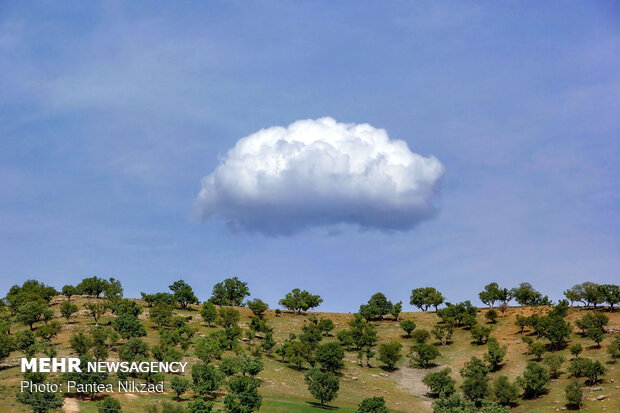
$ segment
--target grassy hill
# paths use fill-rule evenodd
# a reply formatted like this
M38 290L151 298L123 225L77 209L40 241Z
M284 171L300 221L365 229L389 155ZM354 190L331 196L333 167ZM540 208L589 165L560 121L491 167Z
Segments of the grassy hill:
M482 358L488 346L473 344L470 331L460 328L454 330L452 344L440 348L441 355L436 361L437 366L429 369L416 368L405 356L414 342L406 336L396 320L373 321L378 333L378 343L395 340L403 344L403 356L394 371L385 370L376 358L371 361L372 367L362 367L358 364L356 352L346 352L345 366L340 379L340 389L337 399L330 403L331 410L338 412L354 412L362 399L372 396L383 396L391 412L431 412L432 399L427 396L428 388L420 381L428 372L450 367L458 388L461 381L459 370L473 355ZM257 376L261 381L260 393L263 397L261 412L321 412L304 381L305 370L299 371L289 364L280 361L275 354L271 357L263 356L264 370ZM612 339L612 333L620 330L620 312L611 313L607 311L610 321L600 348L574 330L569 344L580 343L585 347L581 356L603 361L607 371L599 384L585 387L584 409L593 412L620 412L620 366L612 363L605 349ZM493 327L491 335L508 347L505 363L499 371L490 373L491 380L498 375L506 375L512 380L521 375L525 366L533 357L527 354L527 346L521 338L530 332L520 333L515 321L517 315L530 315L534 312L545 312L547 308L511 307L493 324L488 324L484 316L487 309L481 309L477 316L478 323ZM354 314L336 313L312 313L301 315L285 312L277 316L273 310L268 310L265 317L278 343L284 342L291 333L299 334L310 315L331 318L336 326L332 336L323 340L336 340L335 334L352 320ZM66 298L58 296L52 300L50 306L62 324L62 332L52 340L58 348L58 357L74 355L69 344L70 335L79 331L86 331L95 324L83 306L89 299L75 296L71 299L81 310L67 322L60 315L60 305ZM518 412L565 410L564 388L570 380L565 368L572 357L566 349L560 351L566 358L560 378L552 380L547 394L532 400L522 400L511 410ZM0 374L0 407L2 412L28 412L30 408L17 402L15 398L22 375L17 364L22 354L16 351L3 364ZM169 386L170 376L167 375L164 395L114 394L122 403L123 411L144 412L146 407L164 400L171 401L173 395ZM192 306L185 310L175 310L176 314L190 318L189 324L197 330L193 340L218 328L207 326L200 316L199 306ZM440 320L434 312L401 313L400 320L414 320L418 329L431 329ZM64 412L97 412L96 401L65 396ZM149 309L143 301L136 300L144 309L140 317L147 330L145 341L153 346L158 342L158 330L148 317ZM248 308L239 308L241 315L240 327L247 331L252 314ZM592 309L571 308L566 319L572 323ZM183 358L191 365L197 362L191 346ZM195 396L190 390L178 403L185 404ZM109 313L100 320L100 325L106 325L114 318ZM111 347L110 359L117 359L117 348ZM27 327L14 325L12 335ZM221 405L223 397L216 397L216 404ZM243 341L240 348L247 348L247 342ZM185 375L190 378L189 370Z

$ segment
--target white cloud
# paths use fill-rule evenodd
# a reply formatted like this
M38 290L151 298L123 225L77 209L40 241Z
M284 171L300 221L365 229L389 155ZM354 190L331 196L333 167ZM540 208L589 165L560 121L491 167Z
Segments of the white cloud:
M433 215L435 209L433 203L438 183L444 172L444 166L434 156L426 157L411 152L404 141L390 139L386 131L367 124L346 124L327 117L315 120L299 120L286 127L269 127L239 140L212 173L203 178L201 188L195 203L196 211L203 221L215 217L225 220L231 229L275 235L291 234L309 227L337 225L341 223L357 225L362 228L385 230L407 230Z

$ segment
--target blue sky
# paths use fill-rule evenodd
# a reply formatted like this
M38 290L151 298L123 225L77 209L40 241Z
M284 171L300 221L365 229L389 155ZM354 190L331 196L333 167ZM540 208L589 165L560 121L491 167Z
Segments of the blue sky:
M59 287L91 275L121 278L128 296L164 289L180 277L191 283L202 300L208 298L213 284L233 274L248 282L253 295L273 304L294 286L323 295L322 310L353 311L376 290L407 303L411 288L433 285L452 301L477 298L477 292L491 280L510 287L527 280L544 293L559 299L562 290L580 281L617 282L620 265L620 161L620 8L613 2L357 2L321 2L128 2L1 2L0 9L0 290L5 291L13 284L33 277ZM346 123L368 123L407 143L413 153L437 157L445 168L435 216L406 231L382 231L353 227L311 228L289 235L274 236L230 231L221 219L198 220L191 212L203 178L213 172L238 140L261 129L327 116Z

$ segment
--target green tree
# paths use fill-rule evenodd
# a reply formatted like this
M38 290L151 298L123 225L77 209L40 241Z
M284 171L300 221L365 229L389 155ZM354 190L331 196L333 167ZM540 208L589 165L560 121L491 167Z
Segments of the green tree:
M525 331L524 330L528 323L528 317L523 316L519 314L517 314L516 316L515 325L521 330L518 332L522 333Z
M575 357L578 357L579 355L583 350L583 348L581 344L580 343L576 343L572 345L571 345L569 349L570 353Z
M495 324L497 319L499 316L496 310L492 309L491 309L486 312L485 317L490 323Z
M533 287L530 283L524 282L517 287L512 289L511 293L515 300L522 306L532 306L541 305L545 301L541 294L533 288Z
M110 396L106 396L103 400L97 404L98 413L114 413L118 412L121 413L122 409L120 401Z
M106 298L119 298L123 296L123 288L120 281L114 278L110 278L104 285L103 292Z
M592 282L586 282L582 284L583 292L583 297L589 306L591 304L596 309L598 304L604 303L604 298L601 290L600 285Z
M146 330L144 326L137 317L129 314L121 314L112 320L112 326L119 334L123 339L128 339L136 337L141 337L146 336Z
M605 284L598 287L604 301L610 306L610 311L613 312L616 304L620 303L620 286L612 284Z
M571 288L564 291L563 293L566 298L570 303L571 307L573 306L575 301L581 301L582 297L582 296L579 290L579 287L576 285Z
M304 362L308 361L312 361L313 353L311 345L305 342L297 341L292 341L284 348L286 358L290 363L294 364L297 370L301 370Z
M203 303L201 310L201 315L203 319L208 325L210 327L213 322L216 321L217 317L217 310L215 306L212 302L208 301L207 301Z
M34 413L45 413L62 407L64 400L61 394L47 391L41 392L33 392L27 391L25 392L21 392L17 394L17 401L30 407Z
M596 360L592 360L586 359L587 361L584 366L583 375L588 378L588 384L594 384L598 382L600 376L605 375L605 367L600 361Z
M399 321L400 314L402 311L402 301L401 301L394 304L390 312L390 313L393 317L395 321Z
M264 368L264 364L262 360L258 357L243 356L241 360L241 372L245 377L246 374L253 378L259 374Z
M299 313L304 312L312 308L318 307L324 300L318 295L311 294L307 291L303 290L303 291L298 288L295 288L290 292L286 294L284 298L279 301L279 304L292 311Z
M441 344L442 347L446 346L450 341L453 333L453 329L450 325L446 324L436 324L433 329L432 333L435 337Z
M223 350L219 341L215 336L212 335L204 337L201 337L197 339L194 349L195 356L204 362L209 363L213 360L222 356Z
M156 305L149 310L149 319L155 323L159 327L163 326L167 326L171 324L173 313L173 306L163 303Z
M585 373L589 366L591 360L586 358L581 357L577 357L572 359L569 365L567 370L572 376L576 378L583 377Z
M454 393L448 397L441 397L433 402L432 406L433 408L433 413L478 413L477 409L475 405L472 401L461 398L458 394Z
M232 376L236 374L241 370L242 366L242 360L238 357L227 357L223 358L219 365L220 370L224 375L228 377Z
M479 293L480 301L491 308L493 308L495 302L500 299L500 290L499 285L495 282L493 282L487 285L486 285L483 291Z
M466 362L464 366L460 371L460 374L463 379L462 388L465 397L470 400L476 403L485 398L489 391L488 379L489 367L481 360L473 356L470 361Z
M550 382L550 376L546 369L540 365L534 362L528 362L522 376L517 378L517 383L524 389L524 398L535 398L546 392L548 383Z
M17 349L26 355L27 358L31 358L38 352L39 348L36 341L36 338L33 332L29 330L18 332L16 336L16 341Z
M391 341L386 343L382 343L379 347L379 360L385 364L389 370L394 370L396 363L402 358L401 354L402 346L399 342L395 341Z
M581 408L584 396L582 388L578 381L574 378L565 388L565 395L566 403L568 407L580 410Z
M604 333L603 329L598 327L590 327L586 332L586 337L595 342L598 348L601 348L600 343L602 342Z
M236 277L228 278L221 282L214 285L210 301L217 305L224 306L240 306L243 301L250 293L246 283L241 281Z
M214 366L203 363L199 363L192 366L191 372L193 383L193 387L196 392L202 396L209 395L220 388L223 380L223 374L217 369Z
M89 351L93 344L89 336L88 336L82 332L74 333L70 338L70 347L77 353L79 357L86 355Z
M538 341L532 341L528 346L528 354L536 356L537 361L543 360L542 359L542 357L546 350L546 346L542 343Z
M218 324L223 327L226 328L236 325L240 319L240 315L239 311L233 308L224 307L219 309L218 316L219 314L218 320Z
M187 408L188 413L212 413L214 405L213 402L205 402L203 399L199 398L188 403ZM166 409L165 404L162 408L161 413L185 413L185 409L181 406L168 406ZM173 410L170 408L179 409L181 410ZM157 411L152 413L158 413Z
M520 390L518 385L515 383L511 383L506 376L502 375L496 378L493 383L492 392L495 399L499 404L504 405L511 405L515 404L518 398Z
M425 385L429 387L430 393L433 397L445 396L449 396L456 391L455 386L455 380L450 376L451 368L445 368L439 371L426 374L422 380Z
M415 330L411 335L412 338L414 342L421 344L426 343L430 338L430 333L428 330L422 329L418 329L420 330Z
M611 356L613 364L614 363L615 363L617 358L620 357L620 334L617 334L607 347L607 351L610 356Z
M563 355L559 354L550 354L544 357L543 362L547 367L550 374L553 379L557 379L560 374L562 365L565 360Z
M426 287L420 288L413 289L410 298L410 304L415 306L424 311L427 311L429 307L433 306L436 310L439 305L443 303L444 299L443 295L433 287Z
M484 359L490 364L492 371L498 370L502 363L507 351L507 345L500 346L498 341L494 338L489 338L487 342L488 350L484 355Z
M176 394L176 400L180 400L182 394L186 392L190 386L190 382L186 379L178 376L174 376L171 380L171 388Z
M550 344L552 350L557 350L566 346L566 343L572 333L572 328L569 322L564 321L562 317L558 316L548 316L541 319L542 332L542 336L549 340Z
M38 328L36 334L44 340L49 341L60 333L62 329L60 322L56 321L53 321L48 324L46 324Z
M20 306L26 303L36 301L41 302L45 305L48 304L53 297L59 293L53 288L35 280L27 280L21 286L15 285L11 287L4 300L13 313L17 313Z
M314 358L315 362L319 364L322 371L330 372L334 373L338 372L344 368L344 348L337 342L330 342L316 346Z
M416 326L415 322L411 320L404 320L400 322L400 326L405 332L407 337L411 337L411 333L415 330Z
M337 376L329 372L323 372L317 369L310 369L305 375L305 381L308 386L308 389L312 396L319 400L321 406L323 406L336 398L339 390L339 380Z
M422 343L418 343L411 348L408 356L411 361L417 363L421 368L425 368L429 367L432 361L436 358L440 356L439 350L433 345L426 344Z
M247 303L248 308L252 311L254 315L260 318L262 318L265 312L268 308L268 304L257 298L253 300L248 300Z
M88 278L84 278L76 287L77 292L78 294L95 296L97 298L103 293L107 283L106 280L95 276Z
M230 391L226 396L224 400L224 405L227 413L250 413L260 409L262 402L262 397L258 391L260 383L258 380L248 377L237 377L239 376L230 378L228 385Z
M335 328L334 322L331 319L327 318L321 318L318 323L317 326L321 332L322 332L325 337L329 336L331 331Z
M95 325L97 325L100 318L107 312L109 308L106 303L92 302L92 301L85 304L85 308L89 311L90 316L94 318Z
M299 337L301 341L310 344L314 348L323 338L322 332L317 325L313 324L303 325L301 334Z
M483 344L484 342L488 341L491 332L491 328L480 325L477 325L472 328L470 332L472 337L476 342L479 345Z
M77 290L75 286L70 285L66 285L62 287L62 294L67 297L67 300L70 300L72 296L73 296L77 294Z
M602 329L604 332L604 328L609 322L609 318L604 314L597 312L593 313L589 312L580 319L575 322L576 326L581 329L583 334L587 334L587 330L594 328Z
M17 343L15 338L9 335L5 334L0 334L0 362L2 362L10 356L11 352L17 350Z
M397 318L402 308L402 304L401 302L399 308L394 309L395 305L390 301L386 297L382 292L377 292L371 296L367 304L361 306L359 313L363 315L368 320L376 319L377 318L382 319L386 315L390 314L393 315Z
M78 311L78 307L74 304L68 301L62 303L60 310L62 315L62 316L66 318L67 322L69 321L70 317Z
M138 338L131 338L126 342L119 347L118 354L120 360L130 362L139 361L143 361L148 359L150 353L148 344L142 340Z
M192 287L183 280L178 280L169 286L169 288L173 293L174 298L175 302L179 304L182 309L186 309L190 304L198 304L198 299L194 293Z
M475 306L472 305L470 301L466 301L456 304L446 303L446 308L437 311L437 315L441 318L443 322L453 327L464 326L470 327L476 324L476 317L478 310Z
M47 305L41 300L37 300L33 301L30 301L23 304L18 307L16 315L16 320L28 326L29 326L30 330L34 330L34 324L42 319L44 313L47 309Z
M382 397L378 396L376 397L371 397L363 399L361 403L359 404L357 409L357 413L390 413L386 406L385 399Z

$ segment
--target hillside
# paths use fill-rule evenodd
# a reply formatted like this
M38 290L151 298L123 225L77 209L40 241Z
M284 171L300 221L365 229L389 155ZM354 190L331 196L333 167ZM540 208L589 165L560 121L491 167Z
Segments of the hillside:
M455 328L451 344L439 347L442 356L435 360L437 366L427 369L412 367L406 357L401 358L393 372L385 370L377 358L371 360L372 367L360 367L355 351L347 351L337 399L328 404L341 412L354 412L359 401L370 396L383 396L391 412L432 412L428 389L420 380L428 372L450 367L458 388L461 381L458 371L473 355L482 358L488 346L472 343L470 331L462 328ZM292 365L279 361L280 356L263 356L264 370L257 376L261 381L260 392L263 397L261 412L307 412L320 411L304 382L304 373L309 366L305 364L302 371L296 370ZM581 356L603 361L607 371L601 382L593 386L586 386L584 408L594 412L620 412L620 368L610 362L610 357L605 350L612 339L610 332L620 331L620 313L605 313L611 318L600 348L574 330L569 344L580 343L585 347ZM545 312L547 308L511 307L493 324L491 336L497 338L500 344L509 346L505 363L499 371L489 373L490 380L499 375L507 375L511 381L521 374L530 356L515 321L517 315L530 315L534 312ZM336 340L335 334L346 327L353 318L352 314L315 312L302 315L284 312L277 316L273 310L268 310L265 315L268 325L272 327L276 343L283 343L291 333L299 334L311 316L331 318L336 326L331 337L326 337L324 341ZM73 355L69 343L70 335L80 331L86 331L94 325L94 321L83 308L84 303L94 300L75 296L71 299L81 310L67 322L60 318L60 305L67 299L59 296L51 300L50 307L62 324L62 332L52 340L57 345L59 357ZM21 354L16 351L2 364L0 392L2 411L15 412L27 412L29 408L15 401L15 395L22 377L17 364ZM564 409L564 388L570 380L566 372L567 360L559 378L551 382L549 393L532 400L521 400L511 411L556 411ZM172 400L169 384L170 377L166 377L165 394L145 395L127 393L114 395L121 401L123 411L140 412L161 400ZM404 337L398 322L392 320L374 321L378 334L378 344L392 340L402 343L404 357L412 345L412 339ZM192 341L220 327L208 327L200 316L200 307L195 305L185 310L175 310L175 314L187 317L191 326L198 331ZM401 313L400 320L413 320L419 329L430 329L440 320L434 312ZM146 327L147 335L144 339L151 347L158 342L158 329L148 318L149 309L142 300L136 300L144 310L139 317ZM65 397L64 411L96 411L96 400ZM248 308L238 308L241 314L240 325L243 330L247 330L253 313ZM591 310L571 307L566 319L573 322ZM199 362L190 347L183 358L191 365ZM485 309L481 309L476 317L479 324L486 324ZM100 325L107 326L113 317L109 312L100 321ZM185 403L193 398L193 393L189 390L178 403ZM110 359L117 358L118 345L110 348ZM241 348L246 349L248 345L246 338L239 340ZM25 327L15 325L11 331L14 335ZM571 360L568 349L559 351ZM216 406L222 403L222 397L215 397ZM234 354L226 351L223 356ZM600 396L606 396L601 400L596 400Z

